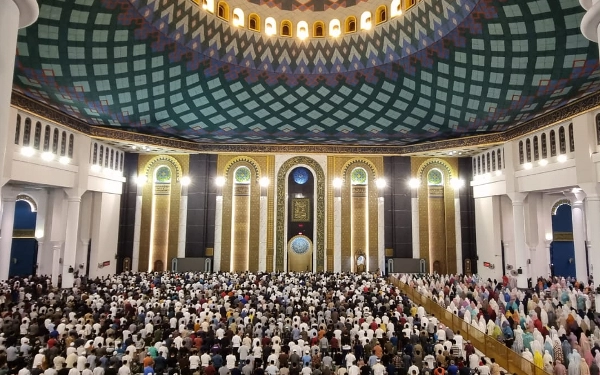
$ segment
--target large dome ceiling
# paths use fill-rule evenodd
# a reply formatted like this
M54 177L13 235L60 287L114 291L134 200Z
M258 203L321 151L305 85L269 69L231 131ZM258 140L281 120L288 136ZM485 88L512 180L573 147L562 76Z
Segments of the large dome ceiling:
M203 10L191 0L45 0L40 3L40 18L35 25L20 31L13 89L89 124L210 144L283 144L397 146L508 130L598 90L598 46L585 39L578 28L584 12L577 0L424 0L402 15L368 30L333 38L306 39L273 37L234 26ZM298 1L269 1L263 12L266 16L274 3L291 4ZM311 23L320 12L302 12ZM344 7L339 19L350 14L355 7Z

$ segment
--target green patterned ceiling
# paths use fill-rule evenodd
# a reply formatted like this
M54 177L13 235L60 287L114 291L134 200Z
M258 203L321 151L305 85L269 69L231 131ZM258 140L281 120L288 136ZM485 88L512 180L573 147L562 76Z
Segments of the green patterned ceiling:
M271 37L232 26L199 8L190 0L40 0L40 18L35 25L20 31L13 89L94 126L100 126L209 144L316 144L396 146L507 130L598 90L598 46L582 37L579 27L584 11L576 0L425 0L403 15L370 30L342 37L304 40Z

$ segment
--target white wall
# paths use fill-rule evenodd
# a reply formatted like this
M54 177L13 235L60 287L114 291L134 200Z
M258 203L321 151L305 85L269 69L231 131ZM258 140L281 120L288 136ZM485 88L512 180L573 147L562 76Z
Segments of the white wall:
M501 231L500 208L500 197L497 196L493 197L475 198L475 205L476 241L479 259L477 264L479 275L485 278L499 279L502 275L501 256ZM488 262L493 264L495 268L491 269L483 266L483 262Z
M91 254L90 257L90 278L101 277L107 276L116 272L116 261L115 256L117 252L120 206L120 195L107 193L97 193L93 193L92 208ZM98 264L108 261L111 265L104 267L99 267Z

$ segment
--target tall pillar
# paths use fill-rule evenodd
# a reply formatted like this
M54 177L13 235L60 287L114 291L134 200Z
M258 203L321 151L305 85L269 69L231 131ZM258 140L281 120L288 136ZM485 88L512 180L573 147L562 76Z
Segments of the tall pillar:
M586 282L588 278L587 269L587 262L585 244L586 233L585 232L584 210L583 199L577 199L571 202L572 217L573 231L573 235L575 255L575 261L576 275L577 279Z
M421 258L420 253L420 244L419 221L419 203L417 195L417 189L412 189L411 207L411 211L412 233L412 258L417 259Z
M342 240L342 235L341 204L341 193L340 188L335 188L334 193L334 240L333 238L334 246L334 251L333 272L341 272L342 268L341 259L341 254L342 248L341 244Z
M131 270L135 272L139 272L139 263L140 243L141 229L142 207L142 202L143 184L138 181L137 187L135 208L134 225L134 234L132 254L132 261Z
M5 196L2 198L3 204L3 208L0 232L0 280L8 280L11 261L11 251L13 234L14 218L15 214L16 200L14 196Z
M517 287L522 288L528 287L527 280L529 277L528 257L529 251L525 236L525 217L524 200L528 194L518 193L511 193L509 195L512 201L513 220L514 242L514 248L516 263L516 269L522 271L517 276Z
M221 262L222 224L222 215L223 201L223 197L222 193L218 193L216 197L215 220L215 235L214 239L213 260L213 271L217 272L223 269L228 269L228 267L221 267Z
M11 138L8 135L8 126L13 79L16 51L18 29L26 27L32 24L38 18L39 10L36 0L0 0L0 35L2 35L0 42L0 79L0 139L4 142ZM6 147L0 147L0 188L8 181L4 174L4 170L6 155ZM2 262L3 264L0 269L3 270L10 264ZM5 274L0 271L0 279L4 279ZM8 276L8 270L5 275Z
M500 196L491 196L487 197L481 197L474 200L475 205L476 245L478 250L479 256L477 267L478 273L483 279L494 278L498 279L502 276L501 271L501 246L502 236L501 231ZM483 267L484 261L494 265L494 268Z
M178 243L177 252L177 258L185 258L187 225L188 194L188 186L182 184L180 200L179 219Z
M589 226L588 237L590 248L589 254L590 256L590 263L595 286L598 287L598 280L600 280L600 196L590 194L586 191L588 195L586 199L587 207L587 217ZM596 302L596 306L600 306L600 293L596 293L595 296Z
M456 251L456 274L463 274L463 267L462 244L462 238L461 215L460 199L459 197L458 190L455 190L454 206L455 214L455 229Z
M63 245L63 242L59 241L52 241L52 259L51 278L51 282L53 286L58 286L58 282L60 271L60 267L62 262L61 253Z
M72 288L74 283L74 272L76 265L76 258L78 239L79 218L81 198L80 196L69 196L68 200L65 245L62 267L62 288Z
M378 197L378 243L378 267L383 275L386 269L385 264L385 238L384 207L384 197L382 193L380 193L381 197Z
M261 191L259 208L260 212L259 217L260 226L259 239L259 254L258 271L265 272L267 268L266 266L267 254L267 208L268 202L267 191L267 187L261 187Z

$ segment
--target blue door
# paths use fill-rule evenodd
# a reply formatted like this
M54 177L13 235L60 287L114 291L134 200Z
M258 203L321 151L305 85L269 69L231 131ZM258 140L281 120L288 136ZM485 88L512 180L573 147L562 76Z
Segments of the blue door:
M552 215L552 227L554 240L551 245L551 263L553 267L553 276L572 277L576 276L574 243L573 240L573 231L571 207L569 204L561 204ZM580 278L584 278L584 275L579 275Z

